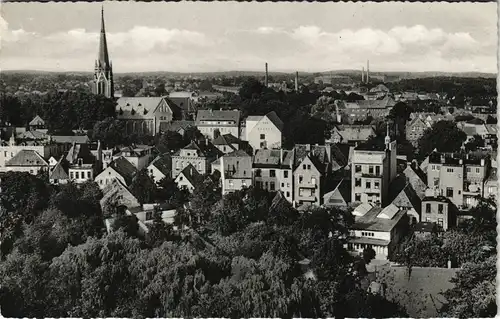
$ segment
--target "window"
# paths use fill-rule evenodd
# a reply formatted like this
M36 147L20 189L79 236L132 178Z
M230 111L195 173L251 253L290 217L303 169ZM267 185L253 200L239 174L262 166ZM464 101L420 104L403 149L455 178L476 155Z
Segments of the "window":
M258 168L255 172L255 177L261 177L261 170L259 169Z
M444 208L443 204L438 204L438 214L443 214L443 208Z
M303 164L302 167L305 171L306 168L306 164Z
M288 171L284 171L283 174L284 174L284 178L288 178Z
M276 177L276 173L275 170L270 170L270 177Z
M233 187L234 185L233 180L229 180L229 182L228 182L230 187Z
M379 189L380 187L380 182L376 181L374 183L374 189Z
M79 172L75 172L75 178L78 179L80 178L80 176Z
M446 190L446 197L453 197L453 188L451 187L447 187Z
M303 176L301 175L299 175L299 182L300 184L303 180Z
M275 191L275 183L274 182L270 182L270 191Z
M356 178L355 181L355 187L360 187L361 185L361 178Z
M432 204L428 203L426 205L426 213L429 214L431 213L431 205Z
M466 170L469 174L471 172L471 168L469 167L467 167Z
M311 179L311 184L316 185L316 179L317 178L313 177Z
M176 168L179 169L181 168L181 163L180 162L176 162Z
M290 183L287 183L287 187L290 187Z
M311 169L311 165L307 165L307 169L311 170L309 169Z
M285 183L281 183L281 187L284 188L285 187Z
M262 182L261 181L257 181L255 182L256 188L257 188L261 189L262 187Z
M30 170L30 174L33 174L33 170Z
M242 186L247 186L246 182L244 179L242 182Z
M361 194L357 193L356 195L355 193L355 201L359 202L360 200L361 202Z
M183 176L180 176L179 179L179 181L183 181Z
M370 165L369 168L369 174L373 174L374 170L374 167Z
M265 139L265 134L260 134L260 138L261 140Z
M91 179L91 173L89 170L87 173L87 179Z
M7 151L4 151L4 157L7 157Z
M380 175L380 166L375 166L375 171L377 176Z
M361 172L361 165L355 165L355 172Z
M480 168L476 168L476 173L479 174L480 172Z
M288 190L286 193L286 197L290 197L290 193Z
M443 225L443 219L442 218L438 218L437 223L438 223L438 227L439 225L442 229Z
M447 168L447 172L449 173L453 173L454 171L454 169L452 168Z
M366 182L366 187L367 189L371 189L371 182L369 181Z
M436 170L436 165L432 165L431 168L431 170Z

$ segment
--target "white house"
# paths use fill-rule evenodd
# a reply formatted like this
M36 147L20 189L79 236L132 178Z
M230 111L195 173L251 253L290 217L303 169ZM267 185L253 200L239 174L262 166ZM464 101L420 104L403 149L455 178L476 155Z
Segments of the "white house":
M282 133L284 124L274 111L273 111L263 116L251 116L247 117L245 129L246 139L254 150L255 151L259 149L280 149L282 142Z
M114 179L119 180L123 185L128 186L130 185L134 177L138 170L127 160L123 157L119 157L109 164L109 166L96 176L95 181L99 186L102 189L111 184Z
M165 154L157 157L151 162L147 168L148 173L154 181L156 183L160 182L163 178L170 177L172 168L172 159L169 155Z
M190 192L192 192L196 186L196 181L202 176L196 169L192 164L188 164L177 176L174 181L177 185L179 189L185 188Z

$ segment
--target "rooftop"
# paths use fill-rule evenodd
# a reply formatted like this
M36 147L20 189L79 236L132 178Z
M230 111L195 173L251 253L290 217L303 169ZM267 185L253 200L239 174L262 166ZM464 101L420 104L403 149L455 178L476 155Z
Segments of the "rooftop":
M394 205L390 205L383 209L379 207L374 207L365 214L356 218L355 224L352 227L353 229L362 230L380 231L387 232L391 231L394 227L401 219L406 213L406 210L402 209L394 208Z
M4 165L7 166L48 166L48 164L43 157L39 155L36 151L32 150L21 150Z
M232 121L235 125L239 124L240 118L240 111L236 110L198 110L196 118L196 125L200 125L202 121Z

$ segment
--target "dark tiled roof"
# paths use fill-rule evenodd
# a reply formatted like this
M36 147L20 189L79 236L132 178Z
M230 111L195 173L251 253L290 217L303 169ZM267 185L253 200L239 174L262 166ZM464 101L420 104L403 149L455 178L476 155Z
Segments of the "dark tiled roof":
M384 231L386 232L392 230L393 228L406 213L406 210L401 209L390 219L381 218L377 216L384 210L380 207L373 207L364 215L357 218L355 223L352 227L353 229L362 230Z
M202 176L196 169L192 164L189 164L181 171L179 175L183 174L182 175L191 183L191 185L195 186L198 179L202 177Z
M233 144L240 144L241 142L241 140L229 133L230 134L220 135L211 142L215 145L227 145L231 146Z
M67 170L68 164L64 157L61 157L61 158L58 162L51 170L49 175L49 179L67 180L69 178Z
M83 159L83 164L92 164L95 162L95 158L92 154L90 150L90 148L88 144L79 144L73 143L72 147L70 149L67 154L66 159L70 164L76 164L79 158Z
M124 178L128 186L131 183L134 177L137 173L137 169L126 159L122 157L120 157L111 162L109 166L111 167L119 174Z
M191 143L183 148L185 150L195 150L198 152L198 156L203 157L214 158L223 155L222 152L217 149L212 143L204 141L203 142L199 142L191 141ZM180 154L180 150L173 155L175 156L179 156Z
M167 154L164 154L157 157L149 164L154 166L161 172L165 175L167 176L170 174L172 167L172 161L171 157Z
M232 121L236 124L235 125L239 124L240 118L240 111L234 110L198 110L196 118L196 124L200 126L200 121L210 120L215 121L219 120L228 121Z
M36 115L35 118L32 119L32 122L31 120L29 124L30 126L41 125L45 125L45 121L38 115Z
M87 136L51 136L51 140L56 143L61 144L70 144L74 143L81 144L85 144L90 142L90 138Z
M32 150L21 150L4 165L9 166L48 166L48 164L43 157L40 156L36 151Z
M284 125L283 121L279 118L275 111L273 111L266 114L266 116L281 132L283 129Z
M237 150L222 156L225 157L249 157L251 156L244 151L242 150Z
M160 122L160 130L163 131L170 131L177 132L182 129L186 129L194 126L194 121L173 121L168 123L164 122Z

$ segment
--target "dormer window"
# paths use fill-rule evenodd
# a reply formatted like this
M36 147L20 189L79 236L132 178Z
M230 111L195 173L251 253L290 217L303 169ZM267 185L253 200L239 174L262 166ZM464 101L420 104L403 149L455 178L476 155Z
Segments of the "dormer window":
M78 160L77 161L79 166L81 166L83 163L83 159L82 158L78 158Z

